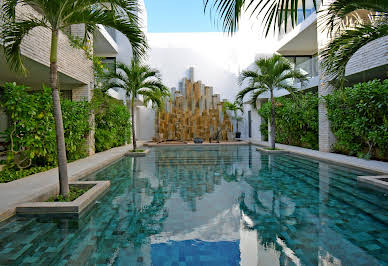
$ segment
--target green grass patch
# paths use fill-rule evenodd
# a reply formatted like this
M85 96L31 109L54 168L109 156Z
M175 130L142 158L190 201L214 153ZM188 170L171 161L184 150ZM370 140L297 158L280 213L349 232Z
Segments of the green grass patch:
M268 147L264 147L265 150L282 150L278 148L274 148L274 149Z
M47 166L43 167L33 167L26 169L15 169L13 168L9 169L5 169L1 171L0 172L0 183L7 183L16 180L38 173L46 171L55 167L56 166Z
M49 198L48 202L70 202L75 200L79 197L81 196L89 190L91 188L81 188L73 186L70 186L70 191L67 196L64 196L60 195Z
M137 152L142 153L140 152L144 152L146 151L142 149L138 149L136 150L131 150L131 152Z

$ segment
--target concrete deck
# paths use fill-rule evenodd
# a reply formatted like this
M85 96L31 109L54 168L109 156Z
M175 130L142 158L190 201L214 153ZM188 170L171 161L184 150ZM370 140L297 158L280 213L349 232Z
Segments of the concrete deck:
M293 146L281 144L276 143L276 147L296 154L305 156L320 160L328 161L334 163L341 164L364 170L376 172L379 174L388 174L388 162L384 162L380 161L362 159L355 157L339 154L334 153L322 152L314 150ZM269 142L250 141L253 145L264 146L269 147Z
M47 200L52 195L53 195L59 191L58 168L55 168L50 170L7 183L0 183L0 222L14 215L16 206L23 203L41 201ZM107 151L101 152L94 155L68 164L68 170L69 182L78 180L118 160L127 152L132 149L132 145L125 146L114 148ZM144 142L138 141L138 145L140 148Z

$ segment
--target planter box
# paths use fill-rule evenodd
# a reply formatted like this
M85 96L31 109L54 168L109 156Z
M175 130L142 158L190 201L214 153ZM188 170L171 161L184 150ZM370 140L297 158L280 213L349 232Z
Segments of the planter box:
M16 207L16 213L26 215L43 215L47 214L54 215L61 215L78 216L85 210L89 207L102 195L109 189L110 185L110 181L78 181L76 182L70 182L69 185L74 186L84 187L91 186L91 188L75 200L71 202L33 202L21 204Z
M132 157L143 157L147 155L150 151L151 150L147 149L142 152L138 152L128 151L125 155L125 156Z
M258 151L272 154L287 153L289 152L285 150L269 150L263 147L256 147L256 151Z

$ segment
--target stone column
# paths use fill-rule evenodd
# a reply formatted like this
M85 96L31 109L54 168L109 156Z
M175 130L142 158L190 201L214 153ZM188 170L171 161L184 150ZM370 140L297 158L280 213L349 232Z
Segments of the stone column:
M320 100L318 108L319 122L319 150L325 152L332 152L332 147L336 142L334 135L331 130L330 126L330 122L327 116L327 107L324 101ZM320 63L321 57L320 53L326 46L330 40L327 29L325 26L325 16L326 12L324 12L329 2L319 8L324 11L318 13L317 16L317 32L318 54L318 59ZM318 96L320 97L325 96L332 93L335 88L329 83L330 79L330 75L324 72L322 68L319 66L319 73Z

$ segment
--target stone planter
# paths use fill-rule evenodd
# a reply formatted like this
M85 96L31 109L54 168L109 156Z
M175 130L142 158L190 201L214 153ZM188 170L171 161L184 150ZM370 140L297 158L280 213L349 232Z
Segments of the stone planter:
M75 200L71 202L33 202L21 204L16 207L16 213L24 215L48 215L46 214L55 215L77 217L85 210L93 205L98 198L102 195L109 189L110 185L110 181L78 181L76 182L70 182L69 185L74 186L84 187L91 186L90 189Z
M267 147L256 147L256 151L265 152L265 153L274 154L284 153L288 153L288 151L284 150L269 150L265 148Z
M142 152L138 152L128 151L125 155L125 156L132 157L144 157L151 151L148 149L146 149Z

